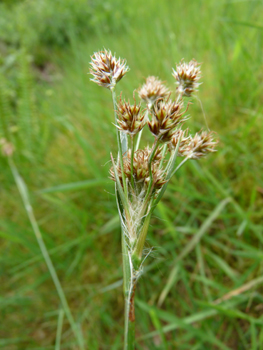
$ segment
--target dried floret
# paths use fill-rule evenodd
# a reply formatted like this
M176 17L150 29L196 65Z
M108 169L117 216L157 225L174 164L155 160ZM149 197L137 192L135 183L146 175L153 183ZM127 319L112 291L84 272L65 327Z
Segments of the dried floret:
M205 131L201 131L197 133L196 133L194 137L193 137L189 140L188 151L187 157L191 159L199 159L204 156L205 156L209 153L214 152L216 152L215 147L218 142L214 140L214 132L210 131L210 132Z
M94 78L90 80L94 82L100 86L105 87L111 90L115 87L116 83L121 80L121 78L125 75L129 68L126 64L125 60L119 59L112 55L111 51L103 50L105 51L96 52L91 58L90 66L91 64L90 72Z
M180 123L182 123L186 118L182 117L185 111L182 112L183 103L178 103L171 101L167 102L161 102L160 104L156 104L151 114L152 115L152 119L148 121L149 128L153 135L158 138L160 142L170 142L176 127L178 127Z
M173 76L176 80L177 88L178 92L184 96L190 97L193 92L197 90L200 83L198 83L199 80L201 76L201 72L200 68L199 63L194 60L192 60L188 63L181 61L180 65L176 65L176 70L173 69L173 73L172 74Z
M189 129L185 130L178 129L173 135L170 143L169 144L169 150L176 149L178 145L179 140L180 142L180 144L179 144L177 156L182 157L188 156L187 155L189 151L189 143L192 137L188 136L188 130Z
M129 150L123 159L124 165L124 172L126 177L131 181L131 176L133 176L134 182L136 188L140 193L142 189L146 190L150 182L149 169L149 158L151 154L151 149L147 146L144 150L140 149L134 153L133 162L133 175L131 172L131 150ZM161 152L161 148L158 148L153 158L151 165L152 174L153 178L153 189L159 189L166 183L164 171L160 167L160 161L162 157ZM122 173L120 165L118 163L117 168L117 173L120 180L121 184L123 184ZM110 171L110 178L115 181L116 181L114 172L112 167Z
M158 101L164 100L170 93L169 91L161 81L157 78L153 76L149 76L146 80L145 84L144 84L138 92L140 98L145 101L150 108Z
M131 135L135 135L145 126L146 122L145 113L144 115L141 111L141 106L136 104L136 100L134 98L134 105L130 105L130 103L128 102L122 101L120 97L120 100L117 106L117 113L118 117L117 121L118 125L116 125L118 129Z

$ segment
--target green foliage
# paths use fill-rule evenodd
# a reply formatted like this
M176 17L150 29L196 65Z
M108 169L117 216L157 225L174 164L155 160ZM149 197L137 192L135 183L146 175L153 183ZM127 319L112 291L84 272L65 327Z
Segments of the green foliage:
M122 5L117 1L90 3L86 13L87 20L78 6L82 1L68 1L63 3L55 1L28 1L0 3L1 42L0 91L0 134L13 142L16 148L14 160L30 192L30 197L40 229L76 321L81 324L87 347L91 349L122 349L123 316L121 250L120 234L113 185L108 178L110 151L115 152L115 134L110 93L89 82L89 55L105 46L126 60L132 71L118 84L125 98L130 98L142 76L156 75L173 87L171 68L184 57L186 61L193 58L202 63L203 81L199 93L210 129L217 131L220 141L217 154L197 163L192 161L179 171L156 210L150 226L149 247L155 247L140 282L136 312L138 349L208 349L263 350L262 304L263 188L262 174L263 140L262 113L262 33L261 23L262 3L255 1L190 1L158 2L133 0ZM61 305L37 244L6 161L1 157L1 180L0 267L1 289L0 306L2 323L0 329L0 347L5 350L50 349L59 348L58 338L62 349L76 349L76 343L65 316L61 317ZM187 111L192 117L187 123L197 130L205 124L201 108L196 101ZM182 254L177 270L172 268ZM223 207L225 198L232 200ZM42 66L35 65L38 56Z
M116 0L107 2L103 1L98 1L94 2L85 0L30 0L18 2L12 6L6 3L0 4L0 10L1 14L0 23L0 39L6 46L11 48L26 47L28 52L33 55L36 64L43 65L49 57L50 53L53 49L67 48L74 37L78 37L78 40L88 38L98 30L105 33L110 32L116 32L122 30L128 18L128 12L126 7L121 7L121 0ZM126 21L122 20L126 16Z

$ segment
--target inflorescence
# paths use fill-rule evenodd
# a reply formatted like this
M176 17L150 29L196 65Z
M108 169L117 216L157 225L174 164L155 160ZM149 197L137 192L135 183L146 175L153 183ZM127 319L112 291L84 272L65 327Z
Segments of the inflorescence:
M115 123L118 137L125 135L127 142L130 146L126 149L119 148L119 154L116 164L112 157L113 166L110 171L110 178L116 182L116 189L123 203L124 213L122 213L128 244L131 248L131 255L135 254L141 258L143 242L135 244L136 240L140 241L144 227L145 217L151 214L152 210L160 199L171 177L184 162L189 159L199 159L214 151L217 143L213 132L202 130L191 137L188 129L182 130L183 125L187 119L186 112L188 108L185 104L184 97L190 98L199 87L201 74L200 64L193 60L188 63L181 61L172 72L176 85L175 95L156 77L150 75L140 89L135 90L133 96L134 104L124 100L120 97L118 102L115 101ZM115 58L110 51L105 50L95 53L92 57L90 73L94 76L91 80L101 86L108 88L114 93L115 85L129 70L124 60ZM146 146L143 150L139 148L142 132L146 125L154 138L152 146ZM185 158L177 168L175 165L177 156ZM137 104L135 96L136 91L141 101Z

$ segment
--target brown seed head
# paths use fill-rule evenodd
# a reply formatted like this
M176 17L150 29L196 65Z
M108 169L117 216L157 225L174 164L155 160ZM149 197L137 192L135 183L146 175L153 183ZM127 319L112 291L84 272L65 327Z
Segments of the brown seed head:
M137 150L134 154L133 163L133 177L135 185L139 192L143 189L147 189L150 180L149 173L148 163L151 152L151 148L147 147L141 151L141 149ZM162 149L158 148L153 159L152 164L153 185L154 189L159 189L166 183L165 176L163 170L159 169L160 161L162 156L161 153ZM124 158L124 173L131 183L131 150L129 150ZM120 180L121 184L123 184L122 178L122 174L120 165L118 163L117 170L118 176ZM110 178L116 182L115 175L113 169L110 169Z
M169 142L169 146L170 152L172 149L176 149L177 146L180 139L180 142L177 155L178 156L183 157L188 155L189 149L189 143L192 137L188 136L188 128L187 130L183 130L179 129L173 134L170 144Z
M182 102L178 103L171 101L166 102L162 101L162 102L158 104L156 103L153 110L152 114L152 121L148 120L148 125L151 132L157 137L158 137L161 142L169 142L172 137L176 127L186 119L181 116L185 113L181 111L183 106Z
M126 64L125 60L119 59L112 55L111 51L103 50L105 51L96 52L91 58L90 66L91 64L90 72L94 78L90 80L94 82L100 86L105 87L109 89L113 89L118 81L125 75L129 68Z
M159 79L153 76L149 76L146 80L145 84L144 84L138 92L140 98L145 101L150 108L154 105L157 101L165 99L169 94L170 93L169 91L163 84Z
M116 125L118 129L131 135L135 135L145 126L146 122L145 114L141 114L140 111L141 107L140 104L136 106L136 101L134 97L134 105L130 105L130 103L128 102L122 101L120 97L120 100L117 107L117 111L118 119L117 121L119 125Z
M201 71L199 65L195 60L191 60L188 64L182 61L179 65L176 65L176 70L173 69L173 73L172 74L175 79L176 79L177 89L180 93L184 96L190 97L193 92L193 91L197 90L200 83L198 83L199 80L201 76Z
M195 136L190 138L188 146L188 150L187 154L188 158L194 159L198 159L206 155L211 152L216 152L215 147L218 142L217 139L215 142L214 137L214 132L200 131L200 132L195 134Z

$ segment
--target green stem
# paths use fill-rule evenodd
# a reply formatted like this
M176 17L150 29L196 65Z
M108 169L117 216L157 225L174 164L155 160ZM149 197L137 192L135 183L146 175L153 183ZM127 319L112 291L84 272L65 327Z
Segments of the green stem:
M140 130L140 133L139 131L138 135L135 148L136 152L139 148L139 144L140 144L141 137L143 130L144 129Z
M133 322L129 322L129 326L128 341L128 348L126 349L130 350L134 350L135 348L135 321Z
M186 163L186 161L190 158L188 157L184 158L184 159L176 168L176 169L172 172L171 177L180 169L182 165Z
M135 189L134 182L133 166L134 150L134 137L135 136L131 135L131 180L132 188Z
M145 198L146 198L145 201L146 203L148 200L148 198L151 193L152 189L153 178L152 171L152 165L151 167L152 161L153 159L157 148L159 144L159 140L160 139L156 138L153 145L151 154L148 161L148 168L150 180L149 183Z
M130 289L128 298L125 299L125 311L126 329L125 335L124 350L134 350L135 348L135 302L134 304L135 296L136 282L131 277L130 284Z
M126 198L128 198L128 194L126 180L125 174L124 172L123 155L127 150L127 136L125 133L121 133L119 129L116 126L117 135L118 153L118 157L120 161L121 168L122 174L123 184L124 192L126 196ZM114 109L115 123L117 126L117 111L116 94L114 89L111 90L112 94L112 97ZM122 137L122 141L121 139Z
M124 230L122 228L122 248L123 268L123 288L125 305L124 314L124 350L128 349L127 344L128 344L129 326L129 299L130 279L130 274L131 276L130 269L130 265L128 253L128 250L126 242Z
M124 350L134 350L135 328L135 319L131 323L130 317L131 295L133 279L132 273L133 269L132 264L130 260L129 254L129 250L127 245L125 232L123 212L123 206L120 198L117 191L117 186L115 186L117 205L121 222L122 234L122 248L123 270L123 289L125 305L124 314ZM133 306L134 304L134 297L133 299Z
M136 143L135 150L136 152L139 148L141 138L143 130L142 128L138 134L137 140ZM148 121L148 116L149 112L147 108L145 119L146 118Z
M165 155L167 148L167 144L165 144L162 151L162 157L160 162L159 169L161 169L163 164L164 158L165 160Z
M137 240L133 254L132 259L133 257L133 262L135 266L136 269L138 269L141 262L142 254L148 231L150 221L152 210L150 209L147 214ZM151 202L149 206L151 209Z
M113 167L113 169L116 181L116 192L115 190L116 195L119 194L123 205L125 209L125 211L128 215L128 209L129 209L127 197L125 197L125 195L122 189L122 188L117 171L116 167L112 154L111 155L111 159Z
M65 295L59 280L55 269L47 249L38 225L36 220L34 214L32 207L30 203L28 192L26 185L21 177L18 172L13 160L9 157L8 159L11 170L15 181L23 202L25 208L30 222L34 233L40 248L42 254L54 283L64 311L67 318L81 350L84 350L84 342L83 337L79 328L76 324L70 309Z

